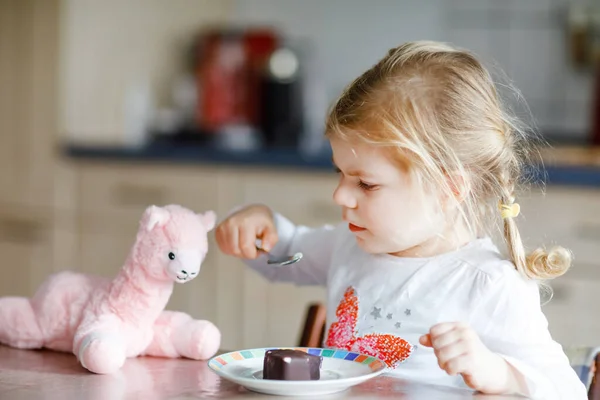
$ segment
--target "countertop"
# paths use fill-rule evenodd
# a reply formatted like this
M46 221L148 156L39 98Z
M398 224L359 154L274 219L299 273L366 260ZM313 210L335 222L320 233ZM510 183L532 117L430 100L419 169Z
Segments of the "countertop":
M138 148L122 147L117 146L67 145L62 148L62 153L71 159L141 162L162 162L182 164L245 166L279 169L284 168L306 171L332 171L331 152L327 149L317 154L309 155L293 149L264 149L253 151L227 151L208 146L193 144L186 145L161 142ZM581 145L557 145L542 151L543 168L539 165L528 165L533 180L547 184L589 187L600 188L600 148Z
M110 375L96 375L88 372L81 367L73 354L63 353L41 350L19 350L0 345L0 399L7 400L60 399L65 400L84 399L111 400L142 399L146 400L220 398L225 399L250 399L273 400L284 398L302 399L300 397L265 395L251 392L229 381L222 379L211 370L205 361L143 357L128 359L120 371ZM524 397L474 395L471 391L440 387L379 376L343 392L326 396L324 399L373 399L394 398L406 400L448 400L488 399L499 400L520 399Z

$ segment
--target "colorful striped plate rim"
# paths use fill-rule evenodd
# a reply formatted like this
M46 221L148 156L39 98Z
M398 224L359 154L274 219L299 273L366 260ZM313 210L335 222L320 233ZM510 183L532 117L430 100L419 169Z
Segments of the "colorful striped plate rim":
M343 350L318 348L296 347L278 347L274 348L263 348L242 350L223 354L212 358L209 362L209 366L214 369L219 370L224 366L230 363L243 360L257 358L264 358L266 350L283 349L301 350L308 353L326 358L332 358L341 359L366 365L370 368L372 372L377 372L386 368L385 363L378 358L363 354Z

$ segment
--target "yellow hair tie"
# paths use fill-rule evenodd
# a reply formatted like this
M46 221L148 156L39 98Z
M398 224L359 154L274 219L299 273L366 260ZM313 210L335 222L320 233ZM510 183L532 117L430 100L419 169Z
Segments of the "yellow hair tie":
M520 205L517 203L506 204L502 204L500 201L498 207L501 213L501 217L504 219L509 218L514 218L518 216L520 212Z

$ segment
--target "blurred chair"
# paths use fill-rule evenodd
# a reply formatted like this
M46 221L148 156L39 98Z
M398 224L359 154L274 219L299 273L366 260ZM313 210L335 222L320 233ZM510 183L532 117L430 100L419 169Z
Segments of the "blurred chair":
M566 347L564 349L570 361L571 366L573 367L581 381L585 384L588 391L588 400L600 400L600 348L596 347Z
M600 353L594 359L592 371L589 372L592 376L588 392L588 396L589 400L600 400Z
M299 347L322 347L324 339L326 323L326 307L320 303L310 303L306 312L304 324L299 344Z

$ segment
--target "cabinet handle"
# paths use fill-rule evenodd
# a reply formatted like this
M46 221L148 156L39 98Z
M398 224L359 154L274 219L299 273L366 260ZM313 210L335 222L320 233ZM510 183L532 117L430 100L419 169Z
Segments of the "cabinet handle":
M147 186L127 184L119 184L112 190L112 197L115 203L121 206L133 206L137 207L142 206L147 206L153 204L158 205L165 204L165 192L162 188L154 186Z
M39 222L9 218L0 220L0 240L12 243L29 244L37 243L43 240L44 234L43 224Z

